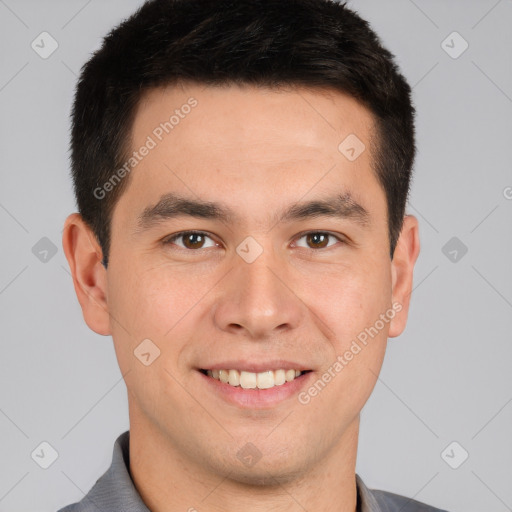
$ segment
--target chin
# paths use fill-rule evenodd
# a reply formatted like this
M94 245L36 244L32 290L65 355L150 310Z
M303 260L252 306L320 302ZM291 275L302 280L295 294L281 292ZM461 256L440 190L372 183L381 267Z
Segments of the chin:
M245 485L253 487L277 488L288 483L290 483L297 480L298 473L288 468L266 469L263 466L259 468L254 467L250 468L243 468L235 467L226 477L235 482Z

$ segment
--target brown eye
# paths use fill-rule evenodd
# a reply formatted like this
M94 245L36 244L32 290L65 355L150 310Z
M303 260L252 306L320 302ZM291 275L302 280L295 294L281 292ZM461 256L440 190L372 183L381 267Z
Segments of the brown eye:
M205 248L205 239L212 239L206 233L200 232L191 231L189 232L182 232L164 240L164 245L177 245L182 248L186 249L195 250ZM211 247L215 246L215 242L212 240L213 243L206 247ZM183 240L181 244L175 242L179 240Z
M333 243L329 244L329 238L336 240L343 243L343 240L334 235L330 233L317 231L318 232L310 232L303 235L298 240L305 239L306 241L306 246L300 244L300 246L315 250L316 249L321 249L331 247Z
M306 235L308 243L312 244L313 248L322 248L326 246L327 246L327 242L329 235L327 235L323 233L311 233L307 235Z
M202 234L194 233L190 233L192 234L183 235L182 238L183 236L184 245L188 248L192 249L196 249L201 248L204 243L204 237Z

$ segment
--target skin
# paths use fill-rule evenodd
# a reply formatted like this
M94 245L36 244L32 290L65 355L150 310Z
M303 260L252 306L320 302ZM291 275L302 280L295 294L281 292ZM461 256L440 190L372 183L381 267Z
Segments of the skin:
M388 337L400 336L406 325L414 268L419 251L418 220L407 214L394 256L390 261L385 194L371 169L370 138L373 121L371 113L353 98L335 91L301 89L278 91L252 87L227 86L219 88L190 84L181 87L152 89L139 104L132 131L132 149L138 149L157 126L192 96L199 104L131 171L130 182L113 211L111 249L108 270L101 265L102 253L96 239L77 213L68 216L63 234L63 245L86 323L96 334L111 335L128 391L130 426L130 473L140 494L152 512L201 511L271 511L335 510L355 512L356 506L355 470L360 414L374 387L384 358ZM370 326L396 302L403 308L306 406L294 397L269 408L258 410L229 405L210 389L195 368L233 358L258 359L281 358L300 362L315 371L315 380L341 356L360 332ZM137 216L167 192L224 203L236 212L240 220L232 223L186 217L165 220L148 231L136 233ZM276 224L272 217L291 203L326 197L335 191L350 192L370 213L369 225L363 228L352 220L324 217ZM350 134L356 134L368 148L352 163L338 149L338 145ZM162 241L174 234L191 229L209 232L201 249L187 248L183 236L166 245ZM263 253L250 265L236 253L237 246L250 235L263 247ZM149 366L142 365L133 351L147 337L158 346L161 355ZM236 456L249 441L263 454L257 463L247 468ZM305 231L329 231L328 247L299 234Z

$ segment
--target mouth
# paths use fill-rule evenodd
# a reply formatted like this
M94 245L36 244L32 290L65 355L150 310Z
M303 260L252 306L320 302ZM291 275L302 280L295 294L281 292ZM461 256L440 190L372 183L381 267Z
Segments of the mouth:
M202 374L208 377L234 388L245 389L254 389L265 390L285 385L299 379L313 370L282 369L268 370L256 373L242 370L232 369L198 369Z

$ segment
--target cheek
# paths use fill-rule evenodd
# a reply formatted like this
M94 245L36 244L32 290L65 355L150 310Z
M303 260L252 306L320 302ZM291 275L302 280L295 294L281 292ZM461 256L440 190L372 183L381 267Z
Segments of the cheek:
M117 276L113 276L111 282L111 293L109 297L109 306L111 313L119 322L113 322L112 334L120 367L124 372L132 369L141 370L141 365L133 355L143 341L149 339L156 347L155 352L159 356L151 366L182 369L182 362L186 359L191 348L189 341L206 314L204 299L213 285L211 274L205 271L192 275L189 267L171 267L166 264L146 266L140 271L133 267L118 271ZM163 375L165 380L169 375Z
M168 374L176 375L174 367L179 359L186 343L180 343L181 329L194 329L188 322L187 315L204 292L198 289L191 292L186 280L180 274L161 267L154 267L140 271L131 266L129 268L119 269L111 277L109 285L109 307L112 319L112 336L114 341L116 356L130 393L145 410L147 414L157 414L159 401L163 400L162 395L167 387L175 387L174 379Z
M317 314L322 314L322 318L331 330L334 354L324 370L330 374L334 384L329 386L330 392L325 394L324 399L346 402L349 410L359 410L371 394L384 359L390 322L394 315L394 311L391 307L391 274L389 265L376 262L363 264L357 268L344 269L336 278L325 280L324 285L325 294L317 303Z
M357 265L338 266L336 268L315 276L303 290L310 306L329 328L330 335L336 339L338 352L363 330L371 326L389 309L391 302L391 280L390 267L374 261L366 263L361 262Z
M155 370L159 367L165 354L171 347L165 341L165 335L173 326L182 312L184 305L179 286L171 286L165 272L153 271L139 271L132 265L124 268L116 267L109 280L108 302L111 319L111 330L118 362L123 374L130 371L127 381L144 378L144 387L149 386ZM144 359L153 361L150 366L145 366ZM142 355L149 352L150 356Z
M142 339L146 338L163 340L165 336L180 319L184 317L201 295L201 290L187 282L179 272L172 272L168 269L157 267L153 267L148 270L138 271L132 268L121 274L123 279L113 280L109 300L109 306L113 315L119 318L134 337Z
M374 389L385 355L390 315L387 322L382 320L380 315L390 311L389 302L390 295L385 286L378 287L362 279L346 279L342 283L338 281L338 287L333 283L326 287L325 296L317 300L315 314L319 315L330 329L325 331L333 347L318 374L318 379L303 395L303 403L313 403L319 414L328 409L332 418L332 425L348 425L363 407Z

